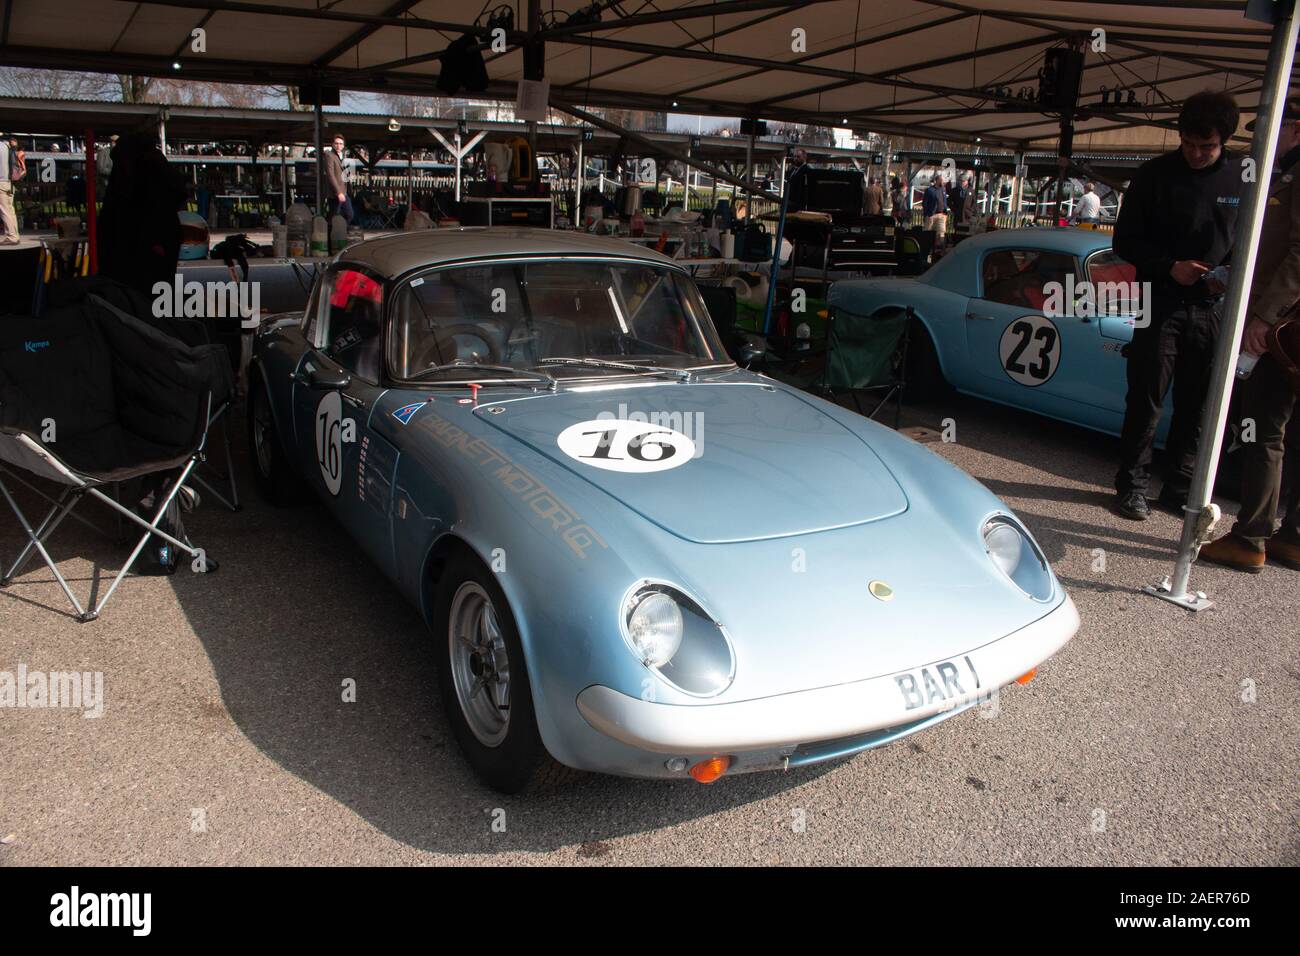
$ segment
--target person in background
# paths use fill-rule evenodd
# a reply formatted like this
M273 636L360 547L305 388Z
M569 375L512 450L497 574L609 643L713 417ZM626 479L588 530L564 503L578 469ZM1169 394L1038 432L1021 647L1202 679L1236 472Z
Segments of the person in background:
M969 227L974 223L977 217L977 210L976 195L972 178L968 177L963 181L962 192L962 206L958 213L962 222Z
M865 214L871 216L878 216L882 214L884 199L883 190L877 178L870 178L865 193Z
M111 175L113 166L112 157L112 152L120 137L115 134L110 136L109 141L96 147L96 163L97 183L106 184Z
M0 133L0 244L9 245L20 243L20 239L14 203L16 162L16 153L8 138Z
M894 176L892 181L891 196L891 211L896 224L901 227L910 219L911 214L910 203L910 190L904 187L900 177Z
M928 187L923 195L923 214L925 221L925 228L935 232L935 246L942 244L946 232L947 220L947 198L942 176L937 175L932 178Z
M132 133L121 137L112 153L113 171L108 182L97 226L99 267L100 274L116 279L151 297L154 284L159 281L173 283L176 273L182 234L178 213L185 202L185 186L162 152L156 134Z
M1180 513L1186 502L1200 433L1200 421L1222 315L1223 284L1207 274L1230 259L1242 186L1241 158L1224 147L1237 128L1240 112L1231 94L1205 90L1186 99L1178 119L1181 148L1144 162L1132 180L1115 227L1112 249L1123 259L1136 266L1136 278L1151 295L1149 327L1135 327L1128 350L1126 410L1120 441L1120 464L1115 478L1117 514L1132 520L1145 520L1151 514L1147 498L1153 444L1165 397L1172 383L1174 412L1165 450L1165 481L1159 503Z
M1095 183L1087 182L1084 188L1084 193L1080 200L1076 216L1079 223L1096 223L1100 217L1101 201L1095 190Z
M353 210L351 202L347 194L344 173L343 160L345 148L345 141L343 135L336 135L333 139L332 147L325 150L322 159L322 173L329 192L328 217L338 214L350 225L353 219Z
M1266 341L1274 325L1294 314L1300 298L1300 185L1294 181L1294 171L1300 159L1300 100L1286 103L1278 136L1277 155L1263 222L1242 341L1242 353L1259 357L1247 381L1240 388L1240 417L1256 422L1255 441L1241 443L1242 483L1238 516L1230 533L1200 548L1199 559L1250 573L1259 573L1268 558L1295 570L1300 570L1300 499L1293 500L1279 532L1273 533L1279 503L1287 430L1298 399ZM1254 131L1253 120L1246 129Z

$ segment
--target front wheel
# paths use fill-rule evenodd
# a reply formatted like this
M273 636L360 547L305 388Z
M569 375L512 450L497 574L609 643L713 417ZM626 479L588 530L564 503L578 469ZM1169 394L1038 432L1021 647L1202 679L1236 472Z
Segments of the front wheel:
M490 787L504 793L516 793L526 788L549 758L537 726L522 647L509 606L493 575L470 554L458 554L450 560L438 583L434 627L441 646L439 680L443 705L460 747L477 775Z
M256 483L259 491L271 504L284 507L302 501L303 485L288 459L274 421L269 397L261 380L255 376L250 382L249 395L249 429L250 451L253 460Z

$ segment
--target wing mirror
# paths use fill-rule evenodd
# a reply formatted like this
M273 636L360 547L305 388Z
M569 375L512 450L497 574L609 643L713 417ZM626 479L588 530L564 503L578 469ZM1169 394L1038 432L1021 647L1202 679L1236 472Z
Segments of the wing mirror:
M335 390L347 388L351 382L351 373L341 369L336 370L319 367L314 367L307 372L305 382L310 389L317 390Z
M767 349L767 343L765 338L756 334L741 334L736 343L734 355L736 361L741 367L750 368L765 356Z

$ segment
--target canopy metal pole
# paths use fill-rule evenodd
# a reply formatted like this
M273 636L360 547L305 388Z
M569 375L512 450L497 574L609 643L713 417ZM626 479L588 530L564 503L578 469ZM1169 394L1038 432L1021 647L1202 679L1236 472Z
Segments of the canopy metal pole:
M585 169L584 144L580 132L579 137L577 155L577 166L575 172L575 195L573 220L571 224L574 228L581 228L583 224L582 219L582 195L585 185Z
M1172 578L1157 586L1146 586L1143 591L1196 612L1214 606L1202 592L1188 593L1191 568L1202 542L1211 534L1219 509L1209 503L1219 462L1223 433L1227 420L1236 360L1239 351L1271 179L1282 111L1289 88L1299 23L1294 16L1294 0L1282 0L1274 6L1276 16L1257 115L1257 128L1251 147L1257 182L1247 183L1236 228L1231 275L1201 423L1201 437L1185 512L1179 553Z
M318 86L316 92L314 110L314 137L316 165L315 174L316 198L316 214L323 216L326 207L323 203L322 177L321 166L323 161L322 140L322 106L321 101L323 97Z
M286 157L288 146L282 142L280 146L281 170L281 189L282 211L282 217L287 216L287 168Z
M89 262L89 274L94 275L98 274L98 248L96 192L96 164L94 128L87 128L85 136L85 174L87 243Z
M746 147L746 168L745 172L746 194L746 223L753 222L753 153L756 137L757 120L755 119Z

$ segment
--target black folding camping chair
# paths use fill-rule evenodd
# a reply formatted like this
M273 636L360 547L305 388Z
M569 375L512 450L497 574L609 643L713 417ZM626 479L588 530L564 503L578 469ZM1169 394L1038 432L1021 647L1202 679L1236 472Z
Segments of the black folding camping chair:
M0 586L8 586L36 553L51 571L82 622L97 618L151 538L190 557L192 571L216 570L203 551L163 525L182 488L203 455L213 404L228 401L233 388L228 361L220 347L191 348L93 294L74 305L51 311L41 318L16 318L0 323L0 489L28 539L17 558L0 574ZM141 536L102 598L83 608L46 548L51 536L79 503L87 498L97 500L142 530ZM60 489L43 521L33 527L4 480L15 468L54 483ZM103 492L103 487L136 478L148 479L155 487L147 519Z
M96 295L117 308L193 348L205 349L211 346L232 347L217 342L212 319L204 320L154 315L151 300L125 284L100 276L91 276L61 283L52 287L49 300L54 307L69 307L81 302L88 295ZM233 388L223 397L215 396L208 423L209 432L219 432L224 454L218 466L207 452L200 460L191 477L194 483L201 486L227 509L237 512L241 509L232 448L231 430L235 392ZM240 353L234 350L230 358L232 370L240 364ZM245 259L244 280L249 276Z

